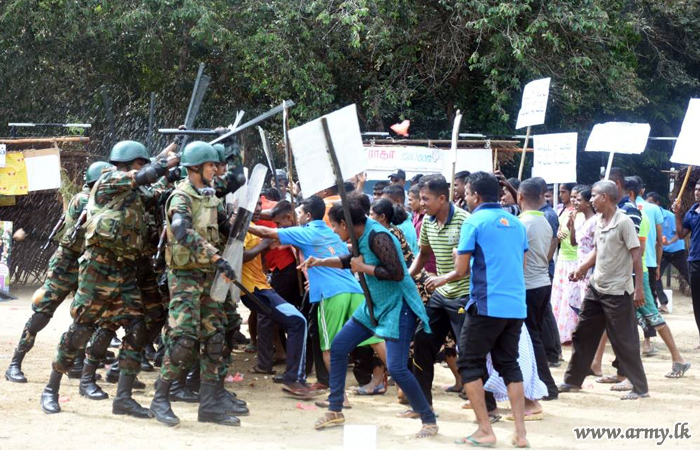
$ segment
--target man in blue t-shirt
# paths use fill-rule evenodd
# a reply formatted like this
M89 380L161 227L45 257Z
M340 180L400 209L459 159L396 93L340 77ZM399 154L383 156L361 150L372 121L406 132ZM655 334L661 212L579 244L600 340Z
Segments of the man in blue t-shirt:
M338 269L327 267L310 267L307 274L309 285L309 302L317 305L318 338L325 368L330 368L330 348L332 340L356 310L365 300L362 288L349 269ZM305 258L311 257L320 258L338 257L349 254L348 248L323 220L326 210L324 200L317 196L312 196L302 201L298 209L297 219L300 226L289 226L285 228L285 223L281 223L282 228L273 228L251 225L249 229L250 233L263 238L277 239L281 245L292 245L303 253ZM379 355L384 355L383 340L376 338L371 338L360 345L372 345ZM312 333L312 339L316 340Z
M690 245L688 257L688 264L693 310L697 327L700 332L700 181L695 185L694 192L694 198L695 202L688 211L684 214L677 200L673 205L672 210L675 214L676 218L676 226L678 238L683 239L690 233ZM700 349L700 345L698 345L695 349ZM682 192L678 198L682 198Z
M496 439L489 418L483 385L487 378L486 357L490 352L494 367L499 373L507 386L516 428L512 443L520 448L527 445L524 417L523 377L518 362L518 348L521 330L527 313L523 268L525 253L529 248L525 227L516 217L502 210L499 203L500 186L495 176L484 172L475 172L468 177L465 191L467 204L472 214L462 225L454 271L447 275L448 280L459 279L471 274L470 281L470 298L466 306L467 314L459 339L460 352L458 366L465 388L478 421L478 431L463 439L464 443L476 446L494 446Z
M660 273L659 269L661 263L663 247L662 241L663 235L662 230L663 220L663 215L660 207L643 199L642 196L644 192L644 183L640 176L636 175L632 177L636 179L639 185L639 194L635 199L635 204L637 208L645 214L650 222L650 228L646 243L644 255L645 263L648 269L651 291L655 301L658 299L657 282L660 278Z
M676 230L676 224L675 215L670 211L661 207L661 199L659 194L655 192L649 192L646 197L646 201L657 206L661 209L663 218L662 231L663 236L662 240L663 248L659 276L657 282L657 294L660 305L659 310L663 313L668 313L667 309L668 299L664 293L662 279L665 272L669 265L673 265L680 273L687 283L689 282L687 255L685 247L685 241L678 238Z

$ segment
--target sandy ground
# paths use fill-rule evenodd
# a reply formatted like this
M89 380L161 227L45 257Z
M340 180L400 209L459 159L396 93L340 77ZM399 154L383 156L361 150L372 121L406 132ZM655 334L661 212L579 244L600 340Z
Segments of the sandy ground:
M197 405L176 403L172 406L183 422L178 429L170 429L155 421L118 417L111 414L111 401L91 401L79 396L77 380L64 379L61 394L63 412L49 417L39 409L39 396L49 374L50 362L60 335L70 324L68 304L64 303L46 329L39 334L36 346L25 360L24 371L29 380L28 384L13 384L0 379L0 449L65 449L97 447L161 449L238 447L247 449L343 449L344 431L340 428L316 432L312 424L322 414L322 410L301 410L297 401L283 395L271 379L249 375L246 370L254 363L251 355L236 351L233 371L243 373L243 381L226 384L248 402L252 415L242 418L242 427L230 428L197 422ZM658 355L644 360L651 391L651 398L632 402L618 400L620 395L588 378L583 393L562 395L558 401L544 402L545 416L544 421L527 423L528 438L533 448L571 449L610 448L656 448L654 441L576 441L572 427L673 427L675 422L689 422L691 441L665 441L663 447L700 449L700 387L696 381L700 371L700 351L693 349L698 340L689 300L676 293L676 311L667 317L682 353L695 365L685 378L676 381L663 378L671 365L669 353L659 339L654 339L661 351ZM469 434L475 429L473 412L461 409L462 401L454 394L445 394L441 387L454 381L449 370L438 366L434 385L435 407L439 415L440 434L432 440L417 440L411 437L420 427L419 421L395 418L395 414L406 408L396 402L396 390L392 386L384 397L350 397L354 408L346 412L347 424L377 426L377 449L458 447L452 441ZM0 368L4 373L24 323L30 315L31 288L16 288L13 292L21 298L16 301L0 303ZM140 378L149 384L145 392L137 392L135 398L145 406L150 403L156 373L141 373ZM510 447L509 437L513 429L512 423L502 421L494 426L501 448ZM606 373L611 373L612 352L610 347L604 361ZM553 371L555 381L562 381L565 364ZM111 397L115 394L116 386L103 381L102 385ZM356 385L353 376L348 374L349 387ZM565 357L568 361L570 349L565 347ZM302 402L305 407L312 408L312 402ZM372 450L366 445L360 450Z

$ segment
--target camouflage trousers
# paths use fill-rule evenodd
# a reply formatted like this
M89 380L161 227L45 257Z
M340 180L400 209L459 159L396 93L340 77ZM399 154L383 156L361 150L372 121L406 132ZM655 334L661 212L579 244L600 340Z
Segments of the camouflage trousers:
M166 341L166 351L161 371L161 378L170 382L175 380L189 370L201 351L199 361L201 378L211 383L218 381L220 368L223 363L224 337L224 320L223 303L216 302L209 295L215 273L195 269L193 270L170 270L168 276L170 296ZM190 352L186 356L182 354L186 352Z
M143 300L145 317L145 321L147 332L147 343L154 341L161 331L167 319L167 298L164 299L160 291L157 280L157 275L148 257L140 257L135 261L137 283Z
M119 370L126 375L136 375L140 369L141 355L146 339L146 332L143 303L136 279L136 269L133 261L125 260L109 250L98 247L88 247L80 259L79 284L71 309L73 323L67 332L62 335L53 364L55 370L65 373L71 366L80 349L80 344L86 341L97 327L115 331L122 325L125 329L125 335L119 353ZM103 356L87 354L88 360L95 362Z
M79 269L78 260L80 254L60 245L49 260L47 277L41 288L37 289L32 298L32 308L35 314L43 314L51 318L56 310L69 294L77 290ZM38 330L31 317L25 325L16 350L25 353L29 351L34 345Z

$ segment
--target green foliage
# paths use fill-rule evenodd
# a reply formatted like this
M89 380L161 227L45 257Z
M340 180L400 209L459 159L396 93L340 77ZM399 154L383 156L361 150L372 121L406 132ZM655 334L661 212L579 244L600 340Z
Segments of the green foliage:
M677 135L690 96L697 92L700 55L700 7L697 2L658 0L126 0L4 0L0 16L0 118L57 121L69 116L92 122L95 151L106 155L111 139L99 87L105 85L112 96L118 139L145 139L149 92L158 92L157 126L175 126L183 121L198 63L205 62L212 82L198 120L200 127L231 123L237 109L244 109L250 117L289 97L297 103L291 118L293 126L349 103L357 103L364 129L381 130L404 118L411 118L413 137L448 137L454 110L463 110L463 130L496 134L512 134L524 84L533 79L551 75L553 82L546 124L534 132L580 131L583 143L594 123L610 120L650 121L654 135ZM658 145L629 168L638 172L668 168L669 144ZM597 177L598 155L581 155L581 177L587 182ZM260 146L253 134L243 139L243 148ZM272 138L279 140L279 123L270 128Z

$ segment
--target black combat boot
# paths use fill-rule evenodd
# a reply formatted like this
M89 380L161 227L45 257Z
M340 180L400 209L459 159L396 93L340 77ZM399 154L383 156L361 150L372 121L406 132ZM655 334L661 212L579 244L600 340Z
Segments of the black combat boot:
M171 383L168 382L159 377L156 383L156 390L150 407L149 414L150 417L155 417L159 422L172 427L179 425L180 421L171 409L171 405L168 397Z
M200 396L192 391L186 387L185 382L181 380L174 380L170 385L170 390L169 397L171 401L176 402L196 403L200 401Z
M240 426L240 421L238 418L227 415L224 408L217 400L217 392L218 388L217 384L205 383L201 383L200 396L200 403L198 413L198 422L206 422L229 426Z
M152 364L151 364L146 356L146 351L142 352L142 357L140 365L141 371L146 372L152 372L155 370Z
M108 394L102 390L100 386L95 383L95 378L97 366L87 361L85 361L83 365L83 371L80 379L79 394L92 400L102 400L108 398Z
M201 382L200 373L200 369L199 364L195 364L187 375L185 384L188 389L195 393L199 392Z
M127 415L138 418L149 418L149 414L148 409L144 408L135 401L132 397L132 388L136 377L132 375L127 375L123 374L120 374L116 396L113 401L113 414L118 415Z
M61 379L63 375L62 373L55 370L52 370L49 381L41 395L41 407L44 412L48 414L52 414L59 413L61 410L59 403L59 391Z
M106 381L113 384L118 383L120 376L120 370L118 362L114 362L110 367L106 374ZM145 383L136 378L133 385L133 389L142 390L146 388Z
M83 352L75 358L73 364L67 373L68 379L81 379L84 365L84 352Z
M23 373L21 369L21 365L24 357L27 353L15 350L13 357L9 366L5 373L5 377L7 381L18 383L26 383L27 380Z
M237 395L235 392L229 391L224 387L224 380L220 378L219 383L219 389L224 395L226 397L231 400L235 404L239 406L247 406L247 402L241 399L237 399Z
M249 415L249 411L244 401L236 399L230 397L230 393L224 389L223 380L216 384L216 394L215 396L217 401L223 410L228 414L234 416L245 416Z

